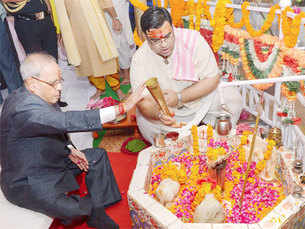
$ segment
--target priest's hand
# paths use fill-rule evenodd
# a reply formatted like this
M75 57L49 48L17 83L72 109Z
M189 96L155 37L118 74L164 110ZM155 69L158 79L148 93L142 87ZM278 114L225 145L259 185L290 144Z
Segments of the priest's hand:
M159 119L164 125L169 126L175 128L180 128L186 125L186 123L184 122L177 122L175 118L174 117L174 113L170 111L171 113L170 117L162 112L160 112L159 117Z
M169 107L176 107L178 103L178 98L177 94L174 90L168 89L166 90L163 91L163 92L165 99L165 100Z
M68 157L69 157L70 160L79 167L80 170L87 172L89 168L89 164L84 153L78 150L73 147L71 147L70 150L71 152Z

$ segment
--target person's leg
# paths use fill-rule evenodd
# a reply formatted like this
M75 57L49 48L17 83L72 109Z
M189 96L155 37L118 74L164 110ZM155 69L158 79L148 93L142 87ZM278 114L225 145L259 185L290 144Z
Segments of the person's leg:
M3 98L1 93L1 89L0 91L0 106L3 102Z
M83 151L86 155L87 159L89 163L89 170L86 176L86 183L90 197L91 197L93 207L93 211L88 220L88 225L96 225L97 228L118 228L118 226L105 212L104 207L111 205L121 200L121 195L113 173L107 153L104 149L88 149Z
M90 194L95 207L108 206L117 202L121 200L120 192L113 173L107 153L104 149L100 149L96 148L97 149L87 149L83 151L86 155L87 159L89 163L89 170L86 176L86 184L88 188L88 191Z
M34 52L39 52L43 51L42 47L42 43L40 37L41 36L40 32L40 27L38 23L37 22L39 21L30 20L28 21L16 18L15 19L15 30L18 37L27 55Z
M49 15L45 19L40 21L41 23L42 28L40 29L43 31L42 36L42 49L46 51L51 55L57 60L58 60L58 47L57 38L56 29Z
M12 45L9 39L8 32L5 22L0 21L0 54L1 52L0 59L0 69L4 80L7 86L9 93L14 90L22 86L22 80L18 68L17 70L16 60L12 47Z

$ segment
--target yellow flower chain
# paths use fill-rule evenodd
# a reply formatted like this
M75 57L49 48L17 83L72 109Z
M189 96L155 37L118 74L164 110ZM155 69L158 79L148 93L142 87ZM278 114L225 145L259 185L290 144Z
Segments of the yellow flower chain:
M224 37L224 26L227 24L226 19L226 10L227 12L226 4L231 2L228 0L219 0L216 5L215 11L214 13L214 17L211 21L211 26L213 27L214 31L212 39L212 45L214 52L217 52L223 43Z
M193 150L194 156L198 156L199 154L199 144L198 129L196 125L193 125L191 129L191 131L193 142Z
M264 159L263 159L256 164L256 170L255 168L256 174L260 174L265 167L266 165L266 160L267 162L270 158L272 154L272 151L275 145L276 144L274 140L272 140L268 139L267 141L268 143L266 151L264 153Z
M169 3L171 7L171 13L173 24L177 27L183 27L182 16L187 15L186 10L187 12L187 3L183 0L169 0Z
M145 4L142 2L138 0L129 0L132 5L137 8L143 11L147 10L149 7Z
M296 45L299 33L300 33L300 26L302 18L305 18L305 12L301 12L301 13L294 17L294 19L289 19L291 18L287 17L287 12L293 12L293 11L290 7L286 7L281 16L282 18L282 29L284 37L284 42L287 47L292 48Z
M157 6L161 7L162 6L161 1L162 0L157 0Z
M212 125L208 124L207 127L207 139L209 144L210 139L214 138L213 137L213 129Z
M250 22L249 15L250 17L250 11L246 8L251 5L250 4L249 2L244 2L242 5L242 18L245 26L250 35L253 37L261 36L264 33L272 26L272 23L275 17L276 10L281 8L279 6L278 4L277 4L271 7L271 8L263 25L260 30L255 30L252 26Z
M195 26L195 30L198 31L200 30L201 18L202 13L203 15L203 4L204 0L200 0L200 1L198 0L197 4L196 5L196 17Z
M133 35L134 40L135 44L139 47L141 46L143 42L140 38L138 34L137 28L135 28Z
M204 15L210 22L212 19L212 17L210 11L210 6L207 5L207 0L204 0L203 3L203 9Z
M195 8L195 4L194 0L189 0L187 3L187 7L189 18L189 29L193 29L195 28L194 25L194 20Z
M218 51L223 42L224 32L224 26L227 24L234 28L241 28L245 24L246 29L253 38L261 35L267 31L271 26L276 14L275 15L276 10L280 8L278 4L272 6L263 25L260 30L255 30L250 23L249 15L250 11L246 9L250 5L247 1L242 4L242 18L239 23L234 22L234 9L225 7L227 6L225 5L232 2L229 0L219 0L216 5L213 20L207 4L207 0L201 0L196 4L191 0L184 2L184 0L164 0L164 7L167 8L169 3L171 7L171 12L174 26L182 27L182 16L189 15L189 28L199 30L202 11L203 9L203 15L209 20L211 25L214 29L214 32L212 40L212 46L214 51ZM287 17L287 11L292 12L293 11L289 6L282 13L282 15L278 15L278 20L282 19L281 21L284 38L284 42L287 47L291 48L295 46L300 32L300 26L302 18L305 18L305 12L298 14L293 20ZM137 8L144 11L149 7L139 0L130 0L131 3ZM154 0L154 5L161 6L161 0ZM194 15L196 15L196 21L194 26ZM6 10L10 11L12 10L7 8L5 4ZM25 1L21 3L27 2Z
M242 17L240 21L239 22L235 22L234 19L234 10L233 8L229 8L227 9L227 13L226 17L228 18L228 23L231 27L236 28L242 28L244 24L243 17L244 16L242 13Z

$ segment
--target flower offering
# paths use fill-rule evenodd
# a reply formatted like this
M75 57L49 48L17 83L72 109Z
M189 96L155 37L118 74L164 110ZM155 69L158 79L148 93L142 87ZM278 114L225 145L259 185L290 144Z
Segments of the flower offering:
M266 167L266 162L270 159L274 145L274 141L268 139L266 151L262 152L263 158L257 163L253 161L250 166L250 170L244 196L244 200L240 209L239 202L242 192L242 188L244 181L244 177L247 167L245 152L245 147L249 146L248 136L250 132L244 132L242 136L237 136L243 139L237 147L231 148L228 142L217 141L213 139L213 128L209 125L206 130L208 140L205 152L182 150L178 153L169 157L161 165L160 163L153 165L152 175L149 190L149 194L158 199L156 195L156 191L163 180L170 179L180 184L178 193L175 193L175 198L164 206L185 223L193 223L198 220L198 210L195 215L196 210L200 206L201 210L206 200L207 194L214 197L221 205L225 213L225 219L224 223L243 223L250 224L259 222L264 217L277 205L285 198L282 185L278 182L267 182L261 178L260 174ZM224 179L223 186L218 184L218 181L209 174L209 163L217 161L226 156L226 165L223 169L224 173ZM193 127L191 131L192 135L196 140L197 127ZM193 144L193 148L196 148L196 144ZM196 214L196 219L193 218Z

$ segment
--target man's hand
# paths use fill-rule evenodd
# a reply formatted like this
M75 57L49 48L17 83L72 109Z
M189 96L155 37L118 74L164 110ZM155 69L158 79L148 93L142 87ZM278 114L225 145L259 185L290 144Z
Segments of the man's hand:
M175 90L168 89L166 90L163 91L163 92L166 102L167 103L169 107L176 107L178 103L178 99L177 92L173 91Z
M113 30L119 33L122 31L122 25L118 18L114 18L113 20L112 18L112 26Z
M166 115L162 112L160 112L159 117L159 119L164 125L169 126L175 128L180 128L186 125L186 123L182 122L177 122L174 118L174 113L170 111L171 113L171 115L170 116Z
M124 107L126 112L128 111L136 104L141 100L143 99L143 91L145 87L144 83L136 89L126 100L123 104L124 104Z
M79 169L87 172L89 168L89 164L86 158L84 153L76 149L71 147L70 150L71 152L68 157L69 157L71 161L79 167Z
M173 126L176 122L175 118L174 117L174 113L170 111L171 112L171 116L169 116L165 114L162 112L159 113L159 118L162 123L167 126Z

